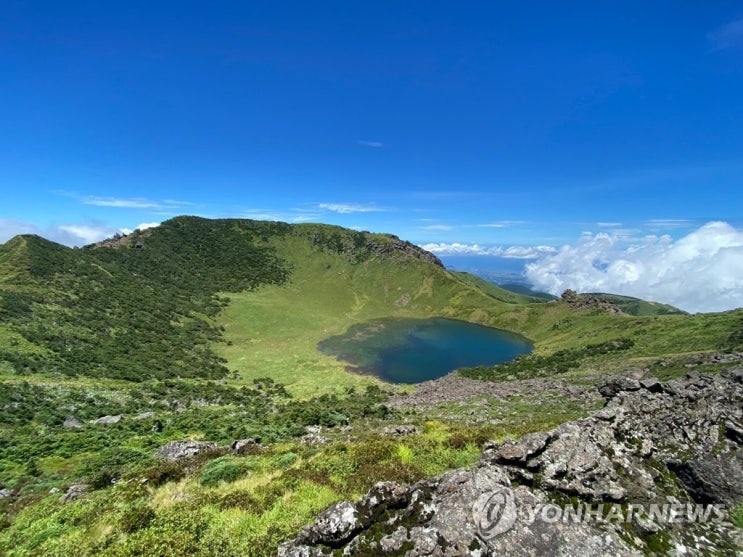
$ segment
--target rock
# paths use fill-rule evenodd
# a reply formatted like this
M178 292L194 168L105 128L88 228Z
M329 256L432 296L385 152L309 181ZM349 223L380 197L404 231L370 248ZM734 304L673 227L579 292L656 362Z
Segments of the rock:
M582 310L593 310L598 309L613 314L621 314L624 312L615 303L592 294L579 294L571 289L567 289L561 294L561 299L569 305L571 309Z
M552 438L549 432L539 432L525 435L519 441L508 440L495 450L494 447L488 449L489 455L483 455L491 461L498 463L525 464L527 460L542 452Z
M396 425L394 426L389 426L385 427L383 431L383 435L392 436L405 436L419 433L418 427L411 425Z
M661 382L656 378L648 378L646 379L640 380L640 385L642 388L654 393L661 392L663 390Z
M94 420L91 420L90 423L96 425L112 425L118 423L124 419L124 415L110 415L104 416Z
M7 488L2 488L4 489L0 489L0 499L6 499L14 497L18 494L15 490Z
M319 516L311 527L303 532L304 538L308 543L315 544L321 540L323 544L334 546L349 539L360 527L357 510L352 503L345 501L333 505L327 509Z
M156 451L154 456L174 461L195 456L203 452L217 447L216 443L204 441L184 440L176 441L172 441L161 447Z
M635 379L624 377L613 377L605 381L598 389L602 396L607 399L611 399L619 393L623 391L636 391L640 389L641 385L639 381Z
M84 427L84 423L79 420L73 416L67 416L64 421L62 425L63 429L76 429Z
M76 484L70 486L66 491L60 498L60 504L68 503L76 500L89 491L89 486L85 484Z
M684 462L670 459L667 463L669 469L676 474L684 484L695 501L705 504L722 504L731 508L743 500L743 451L737 451L732 454L723 454L716 457L712 455Z
M495 462L502 463L526 462L526 455L524 449L515 442L510 440L505 442L501 446L496 452L494 458Z
M50 489L48 493L52 495L55 494L60 493L61 490L59 488L55 487L54 487Z
M743 444L743 426L739 425L729 420L725 424L725 433L728 438L732 440L738 444Z
M308 426L305 426L305 432L309 434L320 434L322 430L322 426L316 425L312 425Z
M139 414L132 419L136 420L155 419L156 415L154 411L148 411L143 413Z
M244 439L240 439L233 442L230 447L235 454L243 454L247 452L252 448L260 447L260 438L246 438Z
M309 433L300 438L301 442L309 445L326 444L330 442L330 439L320 435Z

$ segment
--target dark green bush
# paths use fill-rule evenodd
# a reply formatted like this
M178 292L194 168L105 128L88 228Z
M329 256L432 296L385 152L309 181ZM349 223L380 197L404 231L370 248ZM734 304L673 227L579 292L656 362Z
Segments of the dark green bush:
M222 482L231 483L245 476L250 471L245 460L230 456L223 456L208 462L203 468L200 477L200 482L202 486L212 487L217 485Z
M155 512L147 504L136 504L126 509L119 519L119 525L123 533L130 534L134 532L148 527L155 517Z

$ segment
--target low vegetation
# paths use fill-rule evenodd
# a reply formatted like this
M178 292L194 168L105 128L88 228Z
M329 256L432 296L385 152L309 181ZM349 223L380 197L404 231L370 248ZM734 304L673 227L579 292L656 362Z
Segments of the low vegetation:
M518 357L513 361L494 366L480 366L459 370L460 375L474 379L494 381L505 381L517 379L525 379L537 377L549 377L560 374L579 367L588 358L627 350L634 345L634 341L626 338L621 338L616 340L597 344L591 344L579 349L570 349L560 350L548 355L531 354Z

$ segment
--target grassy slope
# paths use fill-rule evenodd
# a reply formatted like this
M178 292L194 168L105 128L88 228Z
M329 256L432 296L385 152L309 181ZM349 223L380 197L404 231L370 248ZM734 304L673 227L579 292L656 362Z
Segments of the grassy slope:
M303 236L292 235L273 240L279 255L293 263L290 279L287 285L262 287L254 291L230 295L231 302L220 318L228 345L218 347L219 354L227 359L228 365L246 379L268 375L285 384L296 394L306 396L330 389L342 389L348 386L368 384L376 380L346 372L344 364L317 351L316 344L324 338L343 332L354 323L385 316L414 317L444 316L484 323L490 322L493 315L515 309L524 298L493 287L492 291L507 301L503 301L477 288L479 282L414 259L403 260L393 265L377 257L359 264L349 258L320 251L310 245ZM401 301L408 297L409 301L403 306Z
M685 315L688 313L670 305L651 301L647 301L633 297L602 293L588 293L615 304L626 313L637 316L681 315Z

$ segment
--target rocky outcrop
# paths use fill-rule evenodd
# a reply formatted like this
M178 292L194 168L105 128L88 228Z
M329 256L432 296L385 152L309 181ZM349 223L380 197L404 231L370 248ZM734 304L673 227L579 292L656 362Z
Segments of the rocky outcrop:
M75 484L68 487L64 494L60 497L59 501L63 504L68 503L74 501L78 499L90 490L89 486L85 484Z
M401 410L426 410L445 403L457 403L461 401L470 401L476 398L486 397L490 400L506 401L515 396L532 398L536 400L546 400L557 397L589 407L602 399L595 389L586 389L557 378L546 378L515 380L506 382L482 381L464 377L454 372L440 378L417 384L414 392L396 394L386 403L389 407Z
M124 419L124 415L111 415L103 416L97 419L89 421L91 424L98 425L112 425L116 424L120 422Z
M390 436L405 436L419 433L417 426L403 424L403 425L388 426L383 429L383 435Z
M241 455L248 454L256 450L259 450L261 446L260 443L260 439L256 437L252 438L247 438L236 440L230 445L231 450L237 455Z
M562 293L561 298L564 301L573 309L580 310L593 310L598 309L613 314L620 314L624 313L620 307L608 300L592 294L579 294L571 289L567 289Z
M205 451L218 448L216 443L207 441L181 440L172 441L161 447L156 451L155 456L169 460L174 461L195 456Z
M601 386L606 406L586 419L566 423L550 431L526 435L518 440L487 444L480 462L471 470L457 470L407 486L389 482L379 483L357 502L343 502L330 507L296 537L279 548L279 556L312 556L336 552L340 555L516 555L604 556L661 554L676 555L736 555L743 547L742 532L731 524L726 509L743 502L743 479L741 438L743 418L743 370L714 377L691 373L685 379L667 382L614 379Z
M416 259L444 268L443 264L437 256L408 241L404 241L395 235L385 234L384 241L380 241L372 239L366 243L366 249L375 254L380 255L401 255L405 258Z
M62 427L65 429L78 429L84 427L84 423L79 420L73 416L67 416L64 421Z

